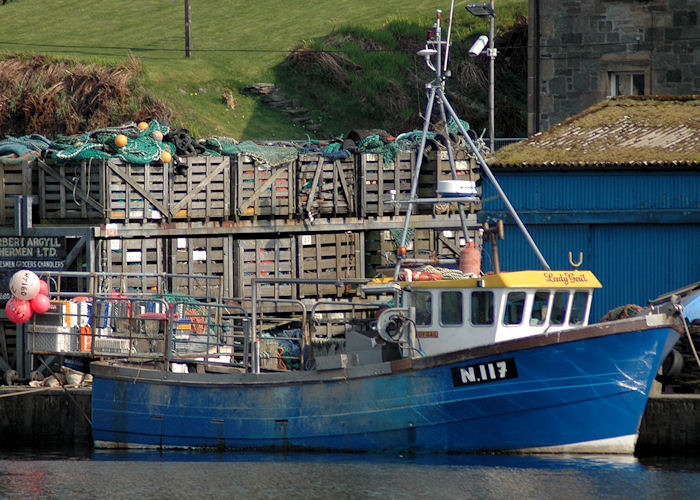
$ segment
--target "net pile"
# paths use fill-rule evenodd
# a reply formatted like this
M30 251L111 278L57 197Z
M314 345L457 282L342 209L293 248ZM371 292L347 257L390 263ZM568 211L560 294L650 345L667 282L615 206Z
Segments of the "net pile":
M103 128L77 135L59 136L54 141L37 134L16 138L10 138L0 141L0 163L17 163L40 155L60 161L118 158L127 163L145 164L161 160L163 152L169 152L177 165L179 161L176 156L203 155L231 156L241 154L248 155L258 163L275 167L295 160L299 154L318 154L335 159L349 158L353 153L369 153L383 156L383 169L394 169L394 159L398 153L416 151L423 140L423 132L419 129L394 137L379 129L351 131L344 136L325 141L320 140L292 141L273 143L248 140L240 142L228 137L213 137L197 140L184 128L171 131L167 123L152 120L149 124L128 123L121 126ZM451 117L446 126L436 126L436 132L430 131L425 134L426 145L433 148L444 148L448 140L453 141L460 128ZM128 138L125 145L117 145L116 141L119 136ZM461 121L465 130L469 129L468 122Z
M141 164L151 163L160 159L164 150L171 154L175 154L175 148L173 144L160 140L169 131L169 127L154 120L143 130L133 123L117 127L112 127L100 129L80 135L68 136L61 136L51 143L54 158L59 161L93 159L100 159L116 157L128 163ZM120 135L126 136L128 142L123 146L117 146L115 139Z

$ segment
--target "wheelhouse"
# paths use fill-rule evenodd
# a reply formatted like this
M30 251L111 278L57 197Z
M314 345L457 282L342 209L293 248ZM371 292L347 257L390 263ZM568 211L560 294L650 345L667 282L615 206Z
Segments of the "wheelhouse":
M462 280L423 281L404 284L404 306L415 308L415 327L421 350L428 355L535 335L551 333L588 324L593 289L602 286L590 271L549 272L528 271L494 275Z

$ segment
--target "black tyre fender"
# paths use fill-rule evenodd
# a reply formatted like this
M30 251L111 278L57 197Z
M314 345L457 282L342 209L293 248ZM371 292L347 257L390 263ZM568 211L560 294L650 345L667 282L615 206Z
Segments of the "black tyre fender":
M672 349L664 360L660 369L660 373L656 375L655 380L662 382L667 382L680 373L684 364L682 355L677 349Z

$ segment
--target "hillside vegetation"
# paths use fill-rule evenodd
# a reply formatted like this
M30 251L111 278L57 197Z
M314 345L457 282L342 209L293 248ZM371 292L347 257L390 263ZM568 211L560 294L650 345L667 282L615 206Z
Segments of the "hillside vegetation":
M49 4L40 0L15 0L0 7L0 64L6 64L0 72L0 134L18 135L26 133L66 134L148 118L168 119L173 126L189 128L195 136L221 135L241 139L296 139L315 135L294 122L294 116L268 107L256 96L242 92L250 83L272 82L313 116L321 136L338 135L354 128L382 128L394 132L415 128L425 105L423 85L430 77L422 59L415 55L434 21L436 9L443 9L443 28L447 29L450 5L448 1L418 0L410 5L394 0L356 2L344 0L314 2L313 6L298 0L245 2L202 0L191 2L193 55L185 58L184 3L171 0L120 2L57 0ZM508 136L524 134L526 25L523 17L527 7L525 0L497 1L497 135ZM450 99L462 118L478 131L486 126L487 59L483 56L471 59L466 56L469 45L479 34L487 33L487 21L473 17L458 3L453 20L451 67L454 76L447 86Z

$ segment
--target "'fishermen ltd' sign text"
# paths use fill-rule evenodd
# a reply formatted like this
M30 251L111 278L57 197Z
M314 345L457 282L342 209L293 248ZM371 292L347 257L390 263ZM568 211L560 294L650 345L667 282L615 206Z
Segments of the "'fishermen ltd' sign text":
M11 297L9 290L9 280L16 271L27 269L37 272L46 271L59 271L65 269L66 243L66 238L55 236L2 236L0 240L0 300L5 301Z

